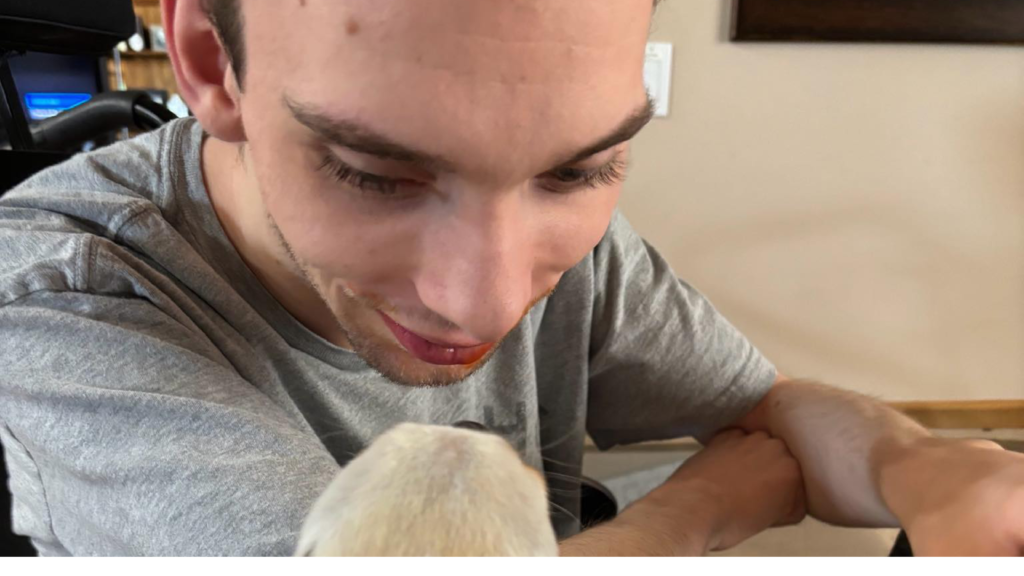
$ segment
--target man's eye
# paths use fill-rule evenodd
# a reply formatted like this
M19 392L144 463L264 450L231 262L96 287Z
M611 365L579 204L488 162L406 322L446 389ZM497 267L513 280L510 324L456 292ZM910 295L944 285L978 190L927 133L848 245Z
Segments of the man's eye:
M404 185L405 181L377 175L357 170L349 166L330 154L325 154L317 170L325 172L337 181L347 184L363 191L388 196L396 194L400 185Z
M568 193L587 188L598 188L620 183L625 179L627 163L621 154L601 167L589 170L567 167L554 170L546 174L540 178L540 186L545 190L558 193Z

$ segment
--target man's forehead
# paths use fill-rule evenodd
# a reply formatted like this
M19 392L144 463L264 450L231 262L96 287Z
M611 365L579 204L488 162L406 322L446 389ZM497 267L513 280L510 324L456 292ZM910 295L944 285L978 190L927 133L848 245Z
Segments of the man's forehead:
M543 90L554 84L574 84L585 90L607 92L609 83L642 83L643 58L652 9L648 0L393 0L306 0L304 6L296 1L263 0L245 3L246 30L253 71L269 76L268 83L298 84L320 82L334 85L334 90L354 89L372 76L390 76L390 85L419 89L415 81L420 78L431 84L435 97L444 97L445 86L469 80L482 90Z
M352 36L390 27L429 35L433 32L481 35L485 32L487 38L497 41L547 42L556 37L567 43L601 43L593 34L594 27L604 27L609 23L624 29L635 23L649 23L653 8L650 0L500 0L339 0L246 0L240 3L244 16L255 19L269 18L281 27L288 26L291 19L305 20L299 27L315 21L334 26L337 33Z

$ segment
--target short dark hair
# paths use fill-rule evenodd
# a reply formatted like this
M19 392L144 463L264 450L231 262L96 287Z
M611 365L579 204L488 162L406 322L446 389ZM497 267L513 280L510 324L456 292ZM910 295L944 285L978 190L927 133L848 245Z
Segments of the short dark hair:
M216 32L227 54L238 84L242 86L245 70L245 49L243 27L243 17L240 9L239 0L203 0L202 5Z
M216 32L227 54L238 84L242 87L245 69L245 51L243 25L243 18L240 8L240 0L202 0L202 5ZM663 0L654 0L655 9Z

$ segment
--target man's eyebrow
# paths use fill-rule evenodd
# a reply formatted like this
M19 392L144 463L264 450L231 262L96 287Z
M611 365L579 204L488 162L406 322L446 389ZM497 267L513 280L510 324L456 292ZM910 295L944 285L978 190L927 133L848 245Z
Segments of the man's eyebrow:
M296 102L285 96L284 101L296 120L330 143L364 154L387 160L414 164L437 170L454 171L455 162L445 158L417 150L395 142L351 120L332 118L310 106Z
M593 144L584 148L570 157L559 165L564 166L576 163L631 139L645 127L654 117L654 101L648 96L644 104L636 109L613 131Z
M414 164L435 170L454 171L455 161L422 151L394 142L388 138L350 120L332 118L311 106L296 102L285 96L284 101L295 119L328 142L357 152L382 159ZM580 161L631 139L650 122L654 114L653 101L648 97L644 103L634 111L609 134L565 159L557 166L566 166Z

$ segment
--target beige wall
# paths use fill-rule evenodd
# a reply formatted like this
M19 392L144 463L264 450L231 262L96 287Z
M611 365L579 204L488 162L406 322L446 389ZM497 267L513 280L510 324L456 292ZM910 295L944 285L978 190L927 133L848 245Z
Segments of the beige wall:
M654 121L635 143L634 169L621 206L635 227L670 260L679 275L699 288L788 375L814 377L893 400L1024 398L1024 48L912 45L732 44L726 34L731 2L724 0L668 0L660 10L651 39L675 44L671 117Z

